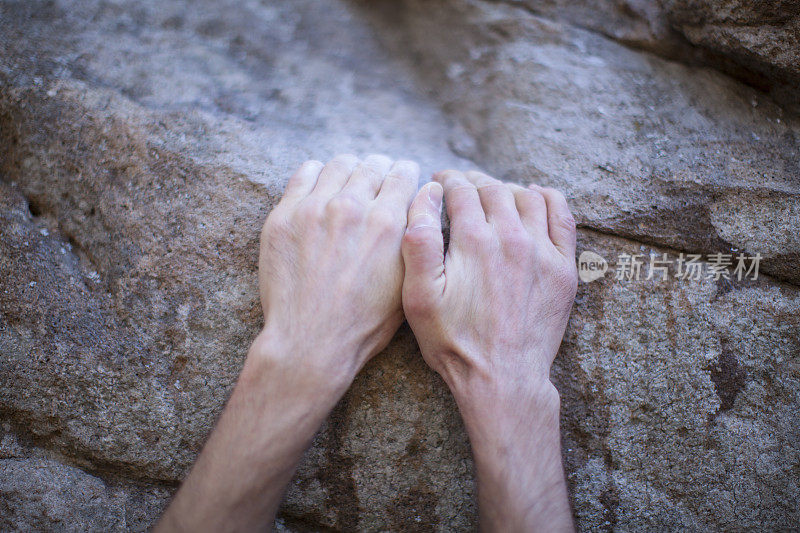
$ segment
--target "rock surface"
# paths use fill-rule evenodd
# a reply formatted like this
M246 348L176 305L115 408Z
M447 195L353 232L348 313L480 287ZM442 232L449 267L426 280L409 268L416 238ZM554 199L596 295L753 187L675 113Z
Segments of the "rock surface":
M596 251L614 263L619 254L760 253L765 258L757 281L615 280L612 275L582 286L553 376L562 394L564 456L577 523L580 530L789 529L799 524L800 470L800 239L800 121L790 106L687 58L683 63L658 58L642 48L675 58L693 47L685 42L668 49L675 33L779 84L796 75L798 47L789 37L775 41L778 54L764 48L779 27L792 29L794 3L780 2L777 18L752 10L731 18L729 2L703 2L700 23L687 18L690 2L601 3L593 10L560 2L311 2L143 1L60 0L0 3L0 414L4 423L0 451L0 529L141 530L151 525L190 466L225 401L261 318L255 289L257 237L261 221L280 195L290 170L305 158L376 151L419 160L424 171L477 165L507 179L550 184L565 190L582 228L579 249ZM392 344L363 371L318 436L287 493L278 527L290 530L472 530L476 519L470 452L456 408L443 384L423 363L410 330L403 327ZM586 23L594 11L605 29Z
M588 2L569 0L499 0L506 4L520 6L534 14L561 21L602 34L618 42L665 57L719 69L761 89L797 110L797 92L800 85L800 2L796 0L783 0L771 2L754 2L743 0L603 0Z
M783 0L772 2L751 2L740 0L663 0L669 23L684 35L688 41L711 52L714 58L724 62L724 67L767 89L787 90L791 93L784 96L788 99L794 97L795 107L797 90L800 85L800 2L796 0Z
M452 139L454 149L474 159L494 173L518 181L537 180L565 191L574 199L579 223L597 230L681 250L702 252L735 249L765 256L764 270L779 278L800 283L800 270L796 267L800 245L797 230L800 200L799 120L762 95L714 71L681 65L630 50L597 34L533 15L522 8L476 2L438 2L435 8L422 1L405 2L400 25L392 22L397 14L397 2L385 3L377 18L384 41L399 52L410 47L424 79L433 80L431 92L453 116L458 117L469 142ZM435 31L446 24L450 31L443 35Z
M131 480L104 479L50 457L48 452L22 444L4 427L0 444L0 527L3 531L24 530L28 531L143 530L147 528L155 515L163 507L171 492L169 488L131 484Z

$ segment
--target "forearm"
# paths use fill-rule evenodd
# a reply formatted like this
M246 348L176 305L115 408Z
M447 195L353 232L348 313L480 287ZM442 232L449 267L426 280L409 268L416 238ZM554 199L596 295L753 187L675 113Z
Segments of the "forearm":
M533 380L529 383L498 383L491 381L473 379L467 382L453 383L451 387L462 414L471 443L477 475L480 523L482 531L573 531L573 526L561 459L559 424L559 395L549 380Z
M297 349L286 343L262 334L253 345L234 391L203 451L159 525L157 531L208 531L269 530L286 486L302 456L319 427L349 385L348 376L343 375L327 381L319 380L314 372L297 364L289 364L299 354L287 353Z

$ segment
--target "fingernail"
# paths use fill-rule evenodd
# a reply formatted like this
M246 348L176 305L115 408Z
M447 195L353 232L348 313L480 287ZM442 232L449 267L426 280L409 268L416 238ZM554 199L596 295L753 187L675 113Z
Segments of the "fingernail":
M431 182L428 186L428 197L431 204L437 212L441 212L442 203L443 195L443 189L440 184L435 182Z
M532 183L530 184L529 184L528 188L535 190L537 190L541 189L541 186L537 185L539 184Z
M437 183L431 183L424 185L427 189L428 199L434 210L425 209L421 212L417 214L411 219L409 228L432 227L439 227L440 223L440 216L443 192L442 187Z

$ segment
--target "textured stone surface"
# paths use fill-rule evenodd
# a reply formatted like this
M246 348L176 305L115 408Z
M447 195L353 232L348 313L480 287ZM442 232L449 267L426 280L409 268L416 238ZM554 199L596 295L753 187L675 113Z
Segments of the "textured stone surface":
M245 351L261 320L255 289L257 235L262 219L279 197L291 168L307 157L323 159L339 151L380 152L419 160L426 173L442 167L477 165L505 178L556 185L566 191L581 226L580 248L598 251L613 263L618 253L760 252L768 275L755 282L619 281L611 278L581 286L567 336L553 374L562 393L565 459L578 527L583 530L698 529L786 529L797 526L800 458L800 289L799 118L764 94L712 70L667 61L637 50L649 47L675 57L689 44L658 50L684 26L677 26L683 3L603 2L594 11L606 30L590 25L592 10L562 3L424 2L115 2L62 0L0 3L0 415L3 420L0 529L139 530L153 522L200 449L238 373ZM472 530L476 519L470 453L455 406L440 380L425 367L409 329L403 327L387 350L367 366L317 438L287 492L279 527L290 530ZM747 40L766 39L772 23L752 15ZM705 29L726 15L712 3L704 10ZM712 39L702 45L739 62L741 58Z
M506 4L520 6L534 14L561 21L597 32L629 46L665 57L695 64L709 65L770 93L787 105L797 108L800 84L800 3L796 0L765 1L727 0L603 0L587 2L568 0L500 0Z
M795 287L767 282L662 281L657 273L652 281L619 281L610 277L581 287L554 376L564 399L565 458L572 485L576 512L583 529L664 530L788 529L799 523L800 515L792 502L800 489L796 474L800 459L800 435L794 422L800 414L800 293ZM582 236L579 249L591 249L610 259L623 252L660 255L666 251L588 232Z
M796 99L800 82L800 2L796 0L782 0L770 2L752 2L740 0L662 0L670 25L679 31L692 43L712 52L715 58L729 61L728 69L734 70L731 64L739 66L743 77L750 73L749 80L765 88L777 87L781 90L791 90Z
M15 435L5 428L0 439L0 528L4 531L20 530L35 531L110 531L114 530L145 531L152 522L152 517L164 508L172 491L167 487L136 485L127 480L121 482L101 478L52 458L42 450L19 443Z
M377 17L381 36L398 52L413 46L414 58L433 92L447 110L460 119L465 138L451 137L452 146L498 175L524 182L535 180L565 190L573 200L578 222L587 227L677 249L699 251L737 248L766 257L765 270L780 278L800 281L797 267L800 184L798 120L761 94L713 71L677 64L632 51L597 34L530 14L522 8L476 2L439 2L434 8L423 1L408 1L401 10L402 24L392 22L399 14L396 2L386 2ZM435 29L446 24L449 30L445 35Z

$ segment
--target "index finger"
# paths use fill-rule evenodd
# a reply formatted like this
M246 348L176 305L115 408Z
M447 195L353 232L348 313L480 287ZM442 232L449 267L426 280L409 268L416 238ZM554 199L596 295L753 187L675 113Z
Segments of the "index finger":
M473 231L476 225L488 225L484 211L482 207L478 191L474 184L469 181L463 173L455 170L445 170L434 175L434 180L442 185L444 192L444 197L451 228L451 235L455 238Z
M390 205L396 205L407 211L410 204L417 191L420 170L418 164L413 161L405 160L398 160L393 164L384 178L375 200Z

